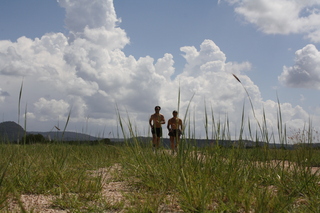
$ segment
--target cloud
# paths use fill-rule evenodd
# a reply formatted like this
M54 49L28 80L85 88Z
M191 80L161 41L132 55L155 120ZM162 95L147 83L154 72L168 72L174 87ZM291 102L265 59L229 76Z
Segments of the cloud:
M68 29L73 32L82 32L87 26L91 29L97 29L101 27L106 27L107 30L113 31L119 21L116 16L115 7L114 9L113 1L109 0L105 1L97 0L87 1L89 0L57 0L61 7L65 8L66 12L66 17L65 22Z
M10 96L8 92L4 91L0 88L0 96L4 97L9 96Z
M36 102L34 104L34 109L39 112L40 116L41 115L39 119L41 121L47 121L48 119L52 119L53 117L57 117L56 118L60 116L62 117L66 117L69 116L65 113L67 113L70 105L63 100L57 100L51 99L53 100L46 100L45 98L41 98Z
M58 0L61 7L65 8L66 12L66 20L65 18L66 27L70 32L70 41L73 41L75 39L84 39L88 42L89 41L96 45L103 46L110 49L122 48L129 43L129 39L126 35L125 31L117 26L121 23L121 20L117 18L114 6L112 0L103 1L99 0L87 1L89 0Z
M316 0L297 1L289 0L225 0L235 6L235 12L244 18L247 22L255 25L263 32L269 34L285 34L298 33L305 34L307 38L314 42L320 42L320 3Z
M4 102L6 97L9 97L10 96L8 92L7 91L3 91L0 87L0 102Z
M268 121L271 127L277 125L277 103L271 100L263 101L259 88L244 72L251 69L251 64L247 62L229 62L224 52L211 40L206 39L200 44L199 48L194 46L185 46L180 48L186 61L184 69L181 73L175 75L173 55L169 53L164 53L162 58L155 59L149 56L135 58L131 55L127 56L123 49L130 41L124 30L119 27L120 21L117 17L112 0L59 0L59 4L66 9L66 27L71 33L67 35L60 33L49 33L33 40L22 36L16 42L6 41L0 41L0 83L6 102L2 101L0 108L6 112L5 119L10 120L17 117L17 103L20 86L23 80L22 107L27 106L27 127L33 130L48 131L59 122L65 122L71 109L71 115L68 130L78 131L87 126L91 134L103 131L110 132L116 132L118 123L117 111L121 114L126 123L131 123L140 135L150 135L148 128L148 119L153 110L155 105L161 105L163 114L168 119L174 109L179 109L181 118L186 116L186 121L195 126L196 137L204 137L205 133L204 127L205 111L209 114L214 113L215 121L226 122L226 115L229 119L230 132L235 133L242 121L242 108L245 102L245 115L254 123L253 110L248 102L248 97L243 87L248 91L258 118L262 120L263 111L265 107ZM298 123L309 118L302 108L284 103L283 107L287 110L282 113L286 123L293 119ZM241 81L243 86L233 77L232 73L236 74ZM185 115L188 105L190 114Z
M295 52L295 63L293 66L289 67L284 66L282 74L278 78L280 82L284 85L289 87L300 88L305 88L320 89L320 53L314 45L310 44Z
M186 46L179 49L186 54L183 55L187 62L184 72L189 75L200 75L207 71L219 71L224 68L223 67L226 60L226 56L225 55L215 43L210 40L206 40L200 45L200 49L199 53L195 47Z

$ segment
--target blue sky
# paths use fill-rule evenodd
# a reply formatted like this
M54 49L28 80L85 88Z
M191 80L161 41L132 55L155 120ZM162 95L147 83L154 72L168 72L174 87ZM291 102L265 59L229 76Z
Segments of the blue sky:
M258 81L259 88L263 87L264 99L275 98L276 93L272 88L279 86L277 78L282 71L284 65L289 66L293 64L295 50L299 49L310 43L310 41L303 39L303 34L293 35L268 35L258 30L256 26L250 24L244 21L242 17L236 14L233 7L226 2L222 1L221 2L206 0L199 3L195 1L191 3L186 4L182 1L176 1L168 3L167 1L156 1L156 3L147 0L138 2L130 1L115 1L115 5L118 16L122 18L122 22L120 26L124 28L131 39L131 44L125 47L124 51L137 57L141 57L149 55L155 58L162 57L164 53L168 52L174 54L175 65L177 73L182 71L185 61L181 54L180 47L199 44L205 39L210 39L214 41L227 56L227 61L249 61L253 66L248 74L253 81Z
M162 113L169 119L173 110L177 108L177 96L180 84L181 94L180 114L182 118L193 93L195 95L191 104L192 112L195 116L196 132L197 137L204 137L204 105L213 111L216 117L223 117L227 114L231 121L231 127L235 132L241 119L242 104L246 102L246 116L254 121L246 93L240 84L232 77L232 73L236 74L250 94L256 112L260 117L264 108L267 115L267 120L270 130L276 128L277 104L277 93L280 100L284 121L291 130L296 131L312 118L314 128L319 130L320 105L319 101L320 75L320 2L313 0L299 2L291 0L241 0L199 1L167 0L157 1L139 0L135 1L123 0L66 0L54 1L28 0L5 0L0 9L0 105L3 121L18 121L18 95L22 80L24 84L21 109L27 116L27 131L50 131L54 125L63 125L71 108L72 114L68 130L98 135L111 132L115 134L117 128L116 105L125 118L127 111L141 136L149 134L147 121L155 105L162 105Z

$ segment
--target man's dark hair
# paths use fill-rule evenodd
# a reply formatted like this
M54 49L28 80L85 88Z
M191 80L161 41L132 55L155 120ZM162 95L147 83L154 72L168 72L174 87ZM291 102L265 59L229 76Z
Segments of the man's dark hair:
M158 107L159 110L161 110L161 107L159 106L155 106L155 111Z
M178 113L175 109L173 112L174 113Z

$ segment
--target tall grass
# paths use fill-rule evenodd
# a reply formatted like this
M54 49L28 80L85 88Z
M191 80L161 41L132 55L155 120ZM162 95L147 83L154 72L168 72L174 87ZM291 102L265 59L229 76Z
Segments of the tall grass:
M84 208L89 202L94 202L101 197L103 175L99 174L94 177L91 172L100 168L107 168L119 161L119 152L116 147L99 145L94 146L82 145L65 145L60 143L58 144L36 144L24 146L1 144L0 149L0 209L6 210L6 200L14 195L13 199L17 199L23 194L40 194L57 196L54 200L54 204L56 208L65 209L73 208L80 209ZM76 200L82 200L74 206Z
M137 177L134 184L139 184L139 188L142 192L154 190L154 194L160 193L169 195L164 197L162 203L166 203L171 197L175 197L174 202L179 203L184 211L201 212L214 210L218 212L223 211L235 212L241 210L247 212L260 210L266 212L295 212L307 211L310 203L313 210L319 210L319 191L319 177L317 173L312 173L310 167L306 167L306 164L301 164L303 159L309 155L301 150L276 150L261 148L246 149L234 148L226 148L215 146L204 149L190 148L190 145L176 156L168 155L165 151L161 154L154 155L145 149L136 148L136 153L127 154L123 163L128 176L132 181L132 176ZM296 203L302 200L307 203L299 205ZM319 162L319 158L313 158L313 162ZM320 154L318 150L313 150L315 154ZM149 211L156 212L155 208Z
M68 114L65 126L64 127L63 132L61 137L61 141L63 141L64 135L68 125L70 118L72 110L72 107L71 107Z
M320 184L319 172L312 170L311 166L318 166L320 161L319 150L303 146L293 150L279 149L273 149L268 146L271 142L275 142L274 134L268 130L265 113L263 109L262 122L257 119L249 93L244 88L250 101L252 111L258 127L256 131L252 132L250 120L248 123L248 129L249 137L258 143L250 149L245 149L240 146L222 147L215 143L202 149L194 145L194 138L183 137L177 155L170 155L166 150L153 154L150 148L140 146L141 143L135 143L134 149L124 149L122 164L124 168L123 174L127 177L126 181L130 182L137 190L128 197L131 201L130 211L142 212L175 212L180 211L189 212L320 212ZM213 140L231 140L228 116L225 117L224 122L216 121L214 114L212 113ZM287 137L286 127L282 120L280 103L278 100L278 130L279 140L282 145L287 144ZM238 143L244 140L245 122L244 106L243 105ZM205 106L204 113L204 124L207 141L209 138L209 115ZM307 138L308 143L312 143L312 134L308 133ZM257 144L262 141L266 142L266 146L261 147ZM196 134L189 132L189 136ZM189 119L188 124L192 124ZM186 128L191 130L190 126ZM238 78L234 76L239 82Z
M18 124L20 125L21 110L21 101L23 89L23 80L20 87L18 102ZM20 135L16 136L18 137L18 144L19 142Z
M187 212L291 212L319 212L319 174L312 173L310 167L302 166L298 156L304 154L299 150L273 150L261 148L250 149L228 148L214 146L203 149L196 149L187 147L175 157L165 152L154 155L148 148L138 148L133 152L125 152L128 157L122 162L127 180L138 189L132 198L132 209L142 209L151 212L156 212L170 208L172 212L180 210ZM143 194L148 194L148 201L140 199ZM289 164L284 167L282 162ZM273 161L276 157L280 161ZM319 162L319 158L314 160Z
M24 146L1 144L0 149L0 211L7 211L7 199L11 197L18 200L22 194L39 194L55 196L51 208L66 209L72 212L101 212L116 209L126 212L248 212L319 212L320 193L319 188L319 174L311 171L311 166L320 164L319 150L312 150L313 156L309 154L307 149L303 147L293 150L257 148L247 149L233 147L229 148L214 145L202 148L190 145L186 138L177 155L171 155L165 148L154 154L150 147L140 146L142 142L137 140L133 146L98 146L54 144L36 144ZM115 163L120 163L123 167L118 177L120 181L126 181L130 187L130 191L124 194L129 206L111 206L101 195L103 179L102 174L93 177L91 172L101 168L107 168ZM21 203L21 210L25 205Z

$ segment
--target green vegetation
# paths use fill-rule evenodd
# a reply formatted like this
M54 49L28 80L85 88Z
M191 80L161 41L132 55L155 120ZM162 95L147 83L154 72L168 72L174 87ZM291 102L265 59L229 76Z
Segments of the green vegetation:
M137 143L131 146L103 145L77 145L55 144L12 145L4 144L0 145L0 212L10 212L10 204L15 200L19 205L19 211L29 212L21 200L21 195L41 195L54 197L48 208L77 212L175 212L179 211L188 212L320 212L320 178L319 173L313 171L311 167L320 166L320 150L301 147L294 150L270 149L264 147L249 149L220 147L215 145L200 149L191 145L184 140L177 155L171 155L167 149L161 149L154 153L150 147L142 147ZM125 183L127 190L122 190L122 200L115 202L109 196L103 196L103 185L113 181ZM114 171L110 170L115 165L119 165L121 169ZM109 179L104 178L106 174L112 175Z
M56 197L53 201L52 208L64 209L68 209L72 211L86 207L89 202L97 202L101 197L101 192L103 179L102 174L97 172L94 176L92 172L100 168L108 168L115 163L119 161L120 155L118 149L112 146L100 145L95 146L83 145L47 144L19 145L12 145L4 144L0 146L0 211L8 212L8 202L10 199L21 200L20 195L28 195L32 194L37 195L52 195ZM89 205L95 206L93 203Z

